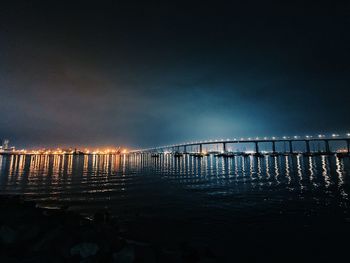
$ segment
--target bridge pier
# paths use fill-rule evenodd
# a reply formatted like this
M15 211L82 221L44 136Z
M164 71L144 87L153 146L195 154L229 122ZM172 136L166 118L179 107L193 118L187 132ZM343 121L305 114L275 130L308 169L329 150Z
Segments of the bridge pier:
M255 142L255 153L258 154L259 154L259 147L258 142Z
M272 153L275 154L276 152L276 148L275 141L272 141Z
M184 153L187 153L187 147L188 146L184 145Z
M324 140L325 144L325 150L327 154L330 154L331 153L329 144L329 140Z
M306 148L306 154L310 154L310 144L309 140L305 140Z
M289 140L289 150L290 154L291 154L295 153L293 151L293 144L291 140Z
M226 153L227 152L226 143L224 141L223 146L223 152Z
M202 153L202 144L199 144L199 153Z
M346 140L347 146L347 153L350 154L350 140Z

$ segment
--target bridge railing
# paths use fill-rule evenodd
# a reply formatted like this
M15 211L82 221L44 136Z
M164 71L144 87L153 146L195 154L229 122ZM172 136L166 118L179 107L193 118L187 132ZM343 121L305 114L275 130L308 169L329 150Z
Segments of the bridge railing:
M276 152L276 148L275 144L279 142L289 142L289 152L293 154L293 142L304 142L306 147L306 153L310 153L310 142L321 141L325 142L325 152L330 152L329 142L334 141L345 141L347 145L347 150L348 154L350 150L350 133L346 133L345 135L333 134L328 136L324 135L311 136L307 135L305 136L301 136L265 137L251 137L245 138L221 139L195 141L183 143L162 146L144 149L141 149L130 151L130 153L146 153L169 150L171 152L178 152L180 147L183 147L185 153L187 147L199 146L199 151L201 154L203 145L208 145L223 144L223 151L226 152L227 151L226 144L249 143L255 143L255 153L259 154L259 143L272 143L272 153Z

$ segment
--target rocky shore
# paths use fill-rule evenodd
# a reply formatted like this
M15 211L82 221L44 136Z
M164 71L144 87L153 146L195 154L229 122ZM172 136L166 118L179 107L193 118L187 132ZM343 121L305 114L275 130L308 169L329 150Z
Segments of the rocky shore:
M141 220L138 225L128 224L111 215L108 210L101 210L89 215L85 215L72 211L68 207L58 208L46 208L40 207L34 202L26 201L22 196L8 196L0 195L0 263L15 263L19 262L38 263L79 262L84 263L107 262L119 262L123 263L144 262L151 263L164 262L168 263L177 262L285 262L340 262L347 254L347 237L350 233L350 226L348 221L341 220L345 216L330 210L327 215L306 217L298 222L298 217L285 216L278 219L275 215L264 220L256 215L250 219L231 221L236 227L236 231L229 232L231 239L225 239L223 235L217 244L221 249L216 249L212 246L201 247L198 245L176 242L176 237L169 233L165 233L174 245L170 246L163 243L154 243L141 237L143 231L151 232L157 230L149 228L147 222ZM180 230L180 236L187 230ZM287 222L282 224L282 218Z
M38 207L36 203L27 201L20 196L0 196L0 263L14 262L80 262L84 263L97 262L120 262L124 263L133 262L218 262L215 256L207 249L196 249L184 244L172 249L167 249L147 243L127 239L125 231L121 227L117 219L111 216L108 211L104 210L97 212L91 217L81 215L64 208L51 209Z

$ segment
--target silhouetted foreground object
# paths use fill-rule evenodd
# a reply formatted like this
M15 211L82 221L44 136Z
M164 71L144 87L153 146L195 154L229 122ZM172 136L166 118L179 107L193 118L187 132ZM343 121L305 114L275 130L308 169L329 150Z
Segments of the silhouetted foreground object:
M110 215L108 211L99 211L90 218L79 215L64 208L50 209L37 207L34 202L24 201L20 196L0 196L0 246L1 263L16 262L140 262L218 262L208 247L200 251L185 244L180 245L173 250L156 247L146 243L129 240L124 237L117 220Z
M108 211L99 211L90 218L79 215L64 208L57 209L38 208L35 203L26 201L17 196L0 196L1 209L0 224L1 263L14 262L160 262L270 262L285 262L291 260L295 262L329 262L342 259L346 256L348 243L346 239L350 232L348 227L334 225L326 231L320 231L320 226L316 224L310 228L298 228L292 227L288 229L276 226L275 230L270 228L275 224L267 219L268 225L267 229L253 230L249 226L257 222L235 222L238 231L234 233L236 242L228 244L231 248L231 256L223 258L216 254L208 247L199 249L184 243L173 249L152 246L152 245L127 239L117 220L110 215Z

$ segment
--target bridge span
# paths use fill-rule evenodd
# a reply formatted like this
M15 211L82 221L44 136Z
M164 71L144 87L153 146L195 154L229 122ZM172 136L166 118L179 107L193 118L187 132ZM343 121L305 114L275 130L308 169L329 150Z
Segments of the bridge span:
M329 136L324 135L312 136L300 136L268 137L240 138L213 140L207 140L183 143L176 144L157 147L130 151L131 154L158 154L167 153L180 155L181 154L193 154L199 156L207 155L210 152L202 150L204 145L213 145L220 146L221 150L215 152L218 154L223 156L227 155L244 154L258 155L267 154L300 154L302 153L307 155L326 154L333 154L337 153L339 155L346 156L350 156L350 132L344 135L333 134ZM228 144L234 145L235 144L253 144L254 151L236 152L228 151ZM332 150L330 145L334 142L341 142L345 143L345 147L337 150ZM310 145L313 142L323 143L323 150L319 149L317 151L312 151ZM303 143L305 147L303 151L296 151L294 147L296 142ZM270 144L270 151L260 151L260 144ZM282 143L283 143L284 149L283 151L276 151L276 145ZM190 147L192 151L188 151Z

